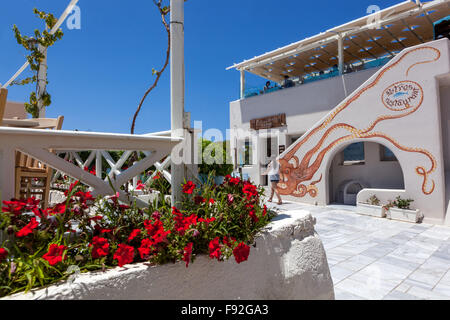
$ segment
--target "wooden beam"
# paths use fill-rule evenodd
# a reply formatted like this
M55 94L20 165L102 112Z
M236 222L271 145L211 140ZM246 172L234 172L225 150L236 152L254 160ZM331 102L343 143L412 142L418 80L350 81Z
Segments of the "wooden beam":
M8 91L9 90L1 88L0 91L0 126L2 123L3 117L5 112L7 99Z

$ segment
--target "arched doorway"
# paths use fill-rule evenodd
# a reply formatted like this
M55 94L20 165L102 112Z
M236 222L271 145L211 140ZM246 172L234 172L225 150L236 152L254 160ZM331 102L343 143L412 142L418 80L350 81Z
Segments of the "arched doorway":
M363 141L347 145L336 152L332 161L330 162L328 172L328 204L334 203L350 205L356 205L356 196L358 192L365 188L388 189L404 189L404 176L401 166L394 153L387 147L379 143Z

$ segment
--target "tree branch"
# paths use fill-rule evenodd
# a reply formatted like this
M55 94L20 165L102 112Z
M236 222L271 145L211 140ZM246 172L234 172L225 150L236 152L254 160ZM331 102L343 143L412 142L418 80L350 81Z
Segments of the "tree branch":
M162 0L153 0L154 4L158 7L162 19L162 23L168 35L168 44L166 54L166 59L162 69L158 71L154 71L156 74L156 78L154 82L150 88L146 91L134 115L131 127L131 134L134 134L135 130L136 120L141 110L143 104L147 97L153 90L157 86L160 79L163 73L167 67L169 63L170 57L170 49L171 51L170 41L171 37L170 32L170 27L166 21L166 16L170 11L170 9L166 7L162 7Z

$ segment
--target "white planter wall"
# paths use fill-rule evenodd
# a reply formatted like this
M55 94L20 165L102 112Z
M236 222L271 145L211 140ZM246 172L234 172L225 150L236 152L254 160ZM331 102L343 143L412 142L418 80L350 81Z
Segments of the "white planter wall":
M200 256L187 269L184 262L153 267L142 264L129 265L104 272L96 272L79 275L73 283L67 282L29 293L11 296L4 299L139 299L168 299L172 300L183 299L232 299L334 299L334 288L322 242L314 230L315 220L310 213L302 210L282 213L256 241L256 247L251 247L249 260L240 264L236 263L233 258L225 262L212 261L208 256Z

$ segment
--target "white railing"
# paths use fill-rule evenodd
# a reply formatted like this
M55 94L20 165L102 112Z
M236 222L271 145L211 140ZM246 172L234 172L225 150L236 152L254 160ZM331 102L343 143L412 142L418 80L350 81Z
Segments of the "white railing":
M2 200L8 200L14 197L15 177L15 151L18 150L42 162L55 169L60 175L64 174L76 179L92 188L94 196L101 195L110 195L119 192L119 200L127 202L129 199L125 192L121 191L120 187L134 179L153 165L163 173L164 177L170 181L170 174L165 170L170 163L170 157L167 157L171 152L172 148L183 140L182 138L173 138L169 136L160 134L136 135L66 131L43 130L0 127L0 188ZM124 171L120 169L135 150L141 150L145 155L144 159L138 161ZM102 161L104 157L110 167L109 175L113 188L111 188L108 178L102 179ZM122 157L115 163L110 154L105 150L116 150L125 151ZM95 160L96 162L96 176L83 169L88 166ZM83 162L78 153L84 150L92 150L87 160ZM66 158L62 158L55 153L66 152ZM157 162L166 157L168 158L162 163ZM146 205L141 201L137 199L138 204ZM70 157L74 159L74 163L69 162Z

